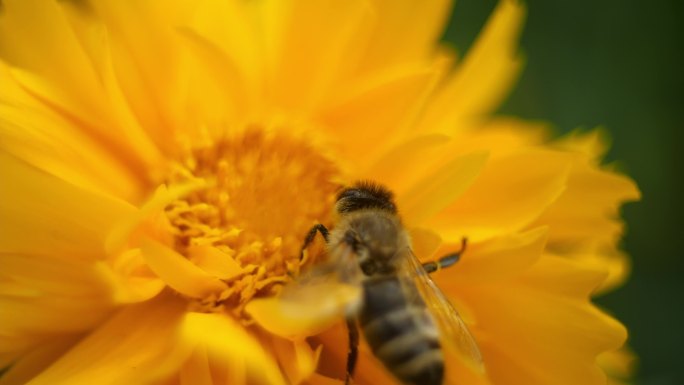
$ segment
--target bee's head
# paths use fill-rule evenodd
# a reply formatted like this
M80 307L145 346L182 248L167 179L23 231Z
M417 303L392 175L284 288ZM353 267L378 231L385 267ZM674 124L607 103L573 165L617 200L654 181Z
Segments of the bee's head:
M363 209L377 209L386 211L392 214L397 214L396 206L393 200L393 194L386 187L367 181L361 181L356 183L351 187L345 188L338 194L337 198L336 209L339 214L346 214Z

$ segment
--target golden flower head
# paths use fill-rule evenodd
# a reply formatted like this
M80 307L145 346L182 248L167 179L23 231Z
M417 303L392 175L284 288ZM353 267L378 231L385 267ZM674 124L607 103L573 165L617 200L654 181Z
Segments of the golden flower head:
M619 348L627 337L624 327L590 303L591 294L620 284L628 267L616 245L623 229L617 213L622 202L639 198L633 181L599 164L607 141L595 131L551 141L542 125L488 115L506 94L522 66L515 44L524 13L521 3L502 0L472 48L463 59L437 44L451 1L320 1L224 1L4 0L0 9L0 170L2 177L0 252L0 365L6 368L0 384L123 383L335 384L344 376L347 336L331 319L306 319L306 308L297 323L274 310L282 286L322 257L323 245L316 243L301 262L298 254L305 234L316 223L334 227L333 208L337 189L360 179L371 179L391 188L417 255L424 261L455 250L465 236L470 244L456 267L436 273L434 277L468 324L483 355L485 372L478 372L454 356L448 360L446 384L601 384L606 380L596 356ZM354 382L362 385L393 382L363 343Z

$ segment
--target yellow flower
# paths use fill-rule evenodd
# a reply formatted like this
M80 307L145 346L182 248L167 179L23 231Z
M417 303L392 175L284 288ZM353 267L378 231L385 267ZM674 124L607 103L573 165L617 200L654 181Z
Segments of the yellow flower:
M627 336L624 327L589 303L592 292L618 285L626 274L625 259L615 247L622 229L616 212L622 202L639 198L633 181L599 165L602 141L595 133L579 134L557 141L549 140L543 127L513 119L487 117L507 93L522 64L515 45L524 12L519 2L502 0L473 48L462 61L436 44L450 7L449 1L321 1L222 1L6 0L0 12L0 166L2 177L0 252L0 365L8 368L0 380L1 384L231 383L330 384L343 377L347 340L340 326L319 333L314 325L287 324L264 306L300 268L298 253L307 230L316 222L332 227L335 190L358 179L374 179L394 190L404 223L411 230L417 255L426 260L455 249L464 236L469 238L469 248L458 265L434 276L470 326L484 357L485 373L476 372L455 357L447 363L447 384L602 384L606 378L595 362L599 354L619 348ZM363 344L355 381L361 385L392 382ZM322 248L311 250L312 262Z

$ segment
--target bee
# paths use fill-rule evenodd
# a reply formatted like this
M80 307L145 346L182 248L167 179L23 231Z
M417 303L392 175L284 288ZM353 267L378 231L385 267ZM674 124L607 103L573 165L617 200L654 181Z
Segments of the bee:
M465 238L460 251L422 265L412 251L410 238L399 217L392 193L384 187L370 182L359 182L352 186L344 189L338 194L335 207L340 219L331 231L321 224L315 225L306 236L300 254L300 259L319 232L327 242L327 260L306 273L298 284L299 290L307 286L307 282L319 282L327 276L333 276L342 283L359 286L359 299L345 310L349 336L349 346L346 369L346 385L351 382L357 358L360 328L374 355L399 382L406 385L441 385L444 378L444 347L452 347L477 367L482 369L482 360L477 344L461 318L428 274L457 262L466 246Z

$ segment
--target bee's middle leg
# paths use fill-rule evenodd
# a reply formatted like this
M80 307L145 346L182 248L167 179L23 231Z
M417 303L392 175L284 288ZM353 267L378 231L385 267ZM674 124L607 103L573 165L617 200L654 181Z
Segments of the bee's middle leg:
M435 261L426 262L426 263L421 264L427 273L431 273L443 268L449 267L453 265L459 261L461 256L464 252L466 248L467 244L467 238L463 238L462 241L461 249L456 252L448 254L442 257Z
M351 318L347 318L346 322L349 335L349 349L347 359L345 385L350 385L353 375L358 356L359 333L356 324L355 320Z

